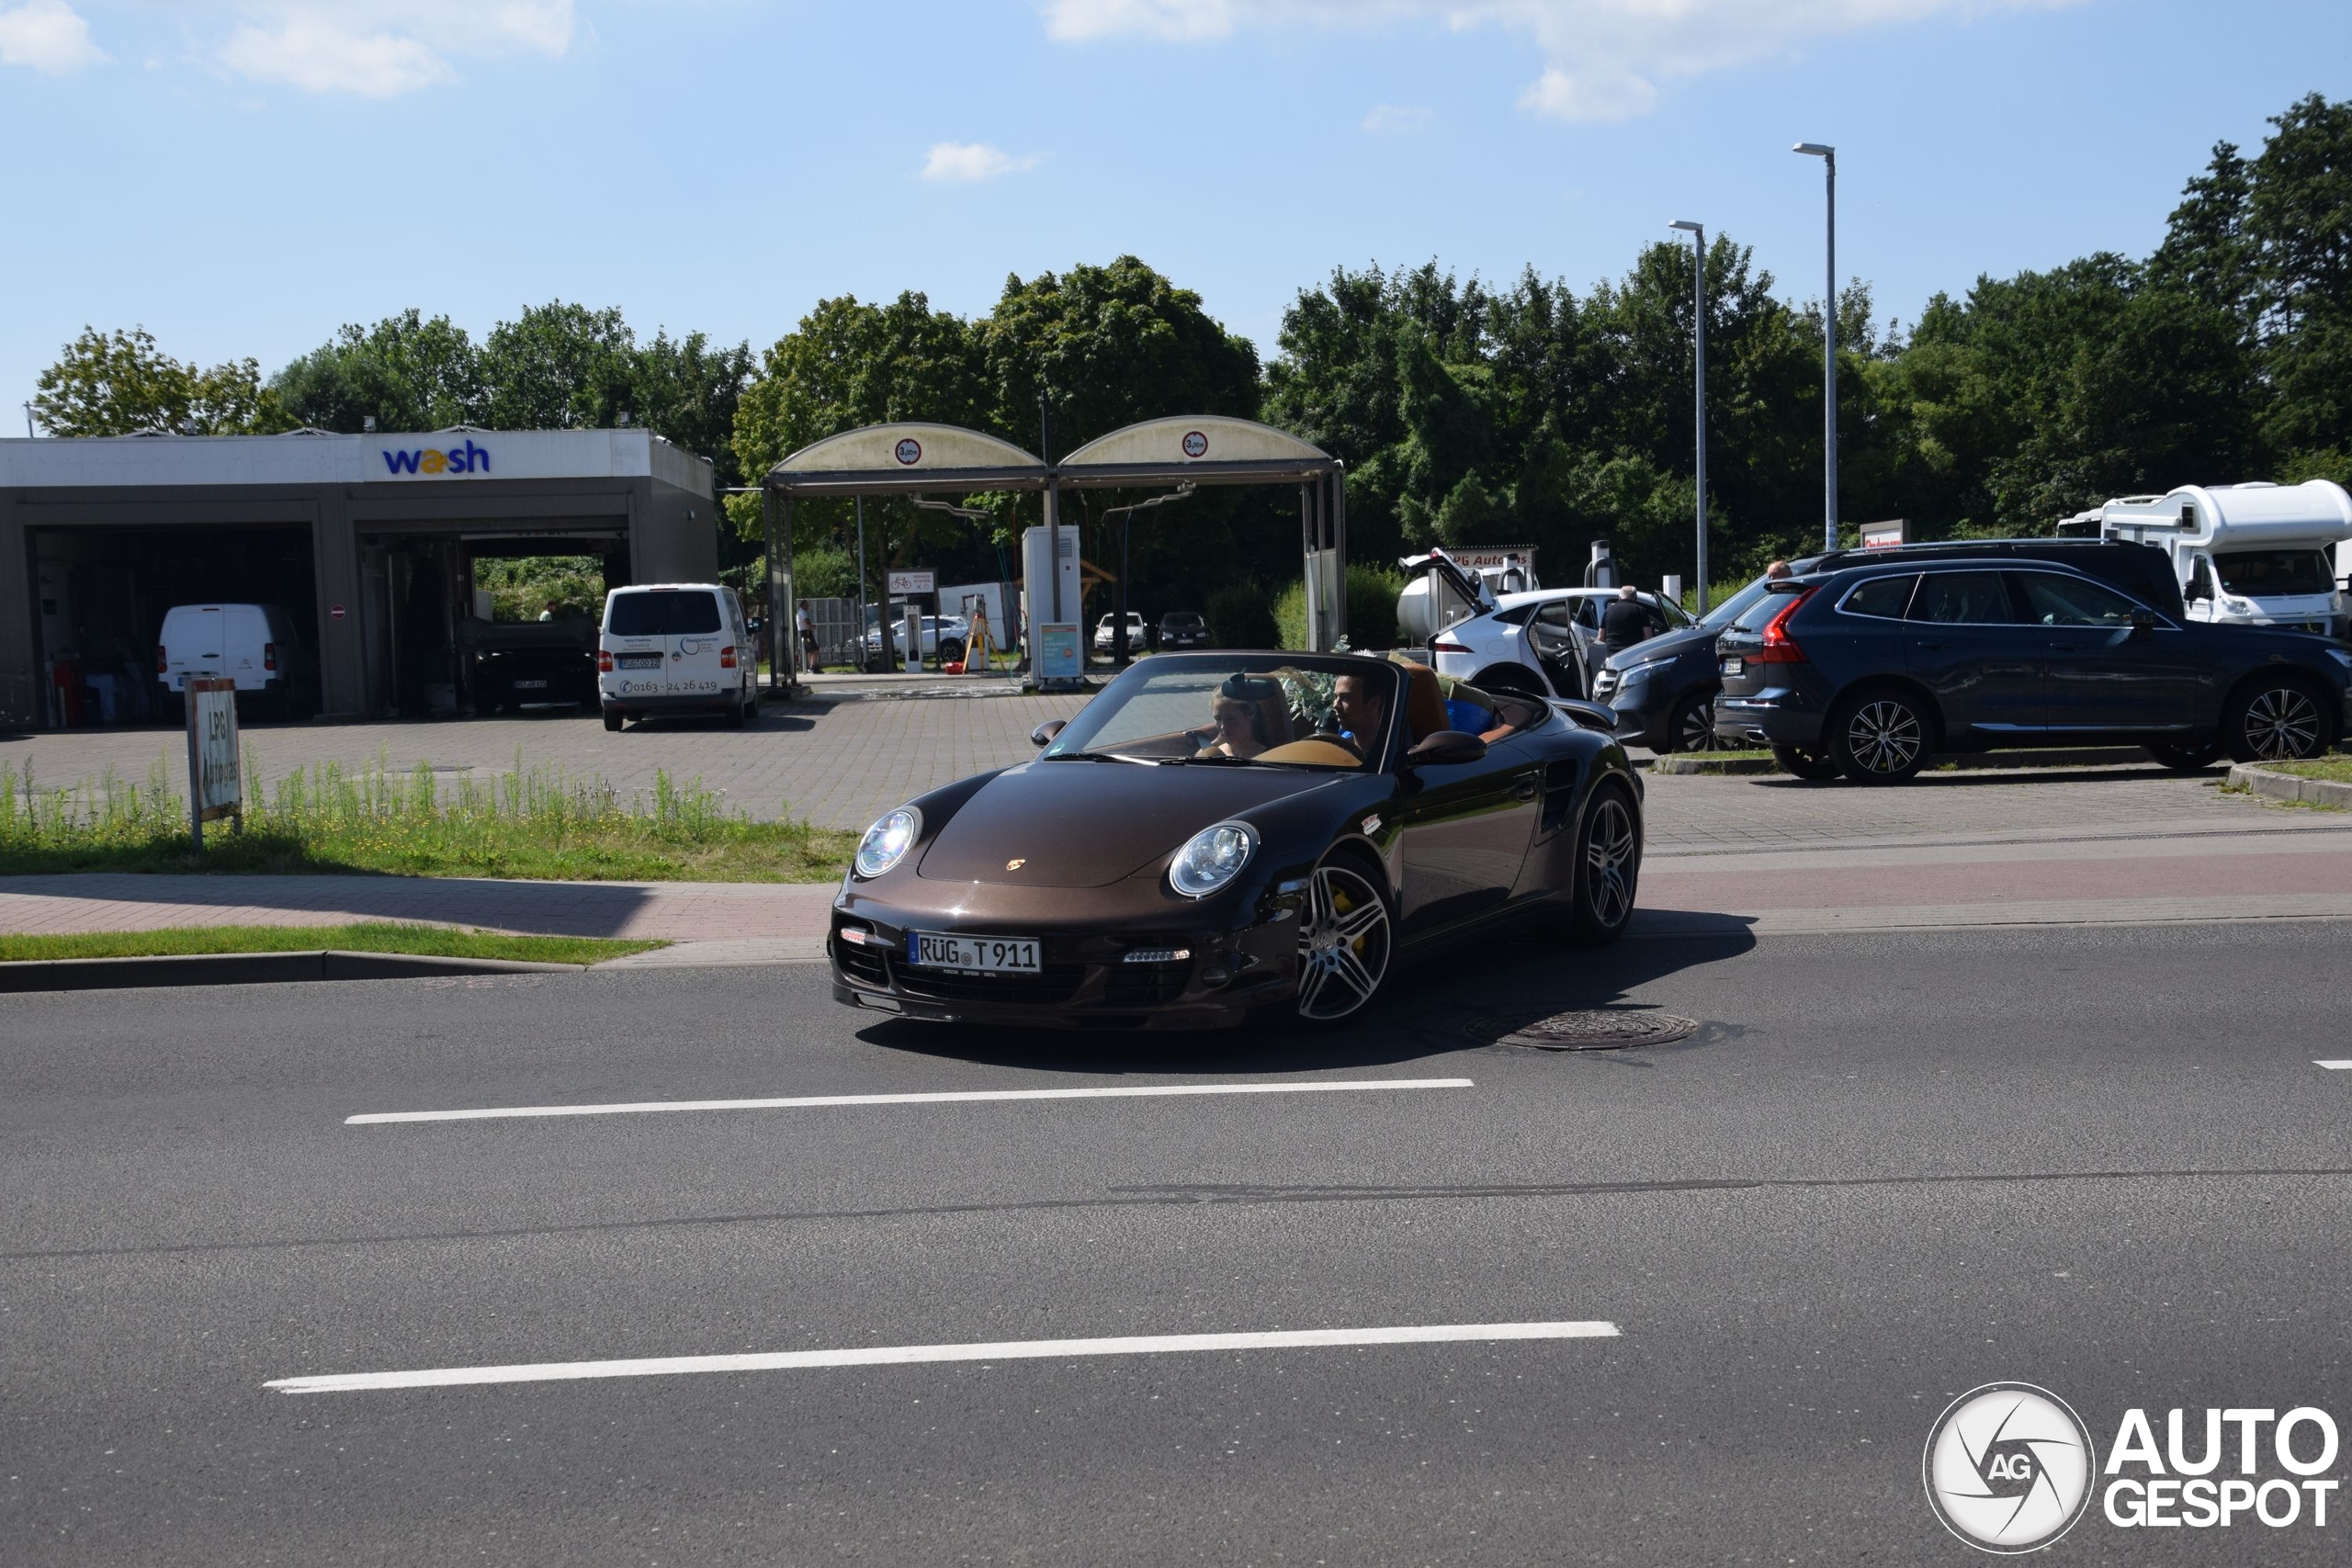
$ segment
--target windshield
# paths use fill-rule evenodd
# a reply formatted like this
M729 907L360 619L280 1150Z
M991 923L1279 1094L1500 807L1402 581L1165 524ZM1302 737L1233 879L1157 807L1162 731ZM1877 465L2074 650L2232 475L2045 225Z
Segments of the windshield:
M650 637L718 632L721 626L717 597L707 590L649 590L614 594L609 602L606 633L618 637Z
M1397 665L1363 656L1162 654L1129 670L1082 708L1043 752L1044 761L1108 759L1160 765L1253 765L1358 769L1379 758L1399 704L1403 673Z
M2213 558L2224 592L2248 597L2325 594L2335 588L2327 554L2312 548L2217 553Z
M1758 578L1734 594L1713 606L1699 624L1711 628L1719 629L1730 626L1749 607L1769 592L1770 580Z

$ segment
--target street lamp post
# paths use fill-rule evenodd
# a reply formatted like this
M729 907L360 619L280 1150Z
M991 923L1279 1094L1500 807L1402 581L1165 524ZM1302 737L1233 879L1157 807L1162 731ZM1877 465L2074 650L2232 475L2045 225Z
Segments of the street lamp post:
M1821 157L1825 163L1826 185L1826 285L1824 304L1825 348L1825 549L1834 550L1839 547L1838 530L1836 315L1838 294L1835 246L1836 221L1835 213L1836 167L1834 146L1802 141L1792 149L1797 153Z
M1709 584L1707 491L1707 416L1705 367L1706 295L1704 276L1707 255L1704 224L1678 220L1669 225L1673 230L1690 232L1694 237L1695 277L1694 346L1695 395L1696 562L1697 611L1703 617L1709 607Z
M1116 607L1114 611L1113 653L1114 663L1123 668L1130 662L1131 652L1127 631L1129 558L1128 542L1133 513L1186 498L1193 492L1194 485L1189 481L1182 484L1174 491L1125 505L1104 509L1103 518L1118 513L1122 519L1121 560Z

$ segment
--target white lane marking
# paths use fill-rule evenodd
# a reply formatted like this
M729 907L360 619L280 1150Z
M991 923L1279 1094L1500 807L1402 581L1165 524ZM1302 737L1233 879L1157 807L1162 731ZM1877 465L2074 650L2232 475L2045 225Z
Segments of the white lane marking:
M1617 1337L1621 1330L1611 1322L1592 1320L1198 1334L893 1347L451 1368L288 1378L268 1382L264 1387L291 1394L684 1374L1207 1351L1409 1344Z
M1474 1088L1473 1079L1460 1077L1386 1080L1329 1080L1284 1083L1193 1084L873 1094L516 1107L373 1113L347 1116L345 1124L361 1124L648 1113L654 1112L1120 1098L1139 1098L1453 1089Z
M2338 1070L2352 1070L2352 1059L2320 1059L2315 1061L2315 1065L2324 1069Z

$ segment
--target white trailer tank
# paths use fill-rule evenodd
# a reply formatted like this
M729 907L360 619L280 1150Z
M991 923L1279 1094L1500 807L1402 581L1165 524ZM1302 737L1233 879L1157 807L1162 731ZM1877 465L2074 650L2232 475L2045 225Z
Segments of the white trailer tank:
M2156 546L2168 552L2180 581L2187 613L2192 620L2307 630L2340 637L2347 637L2346 598L2340 582L2352 562L2352 498L2342 486L2324 479L2290 486L2259 483L2177 489L2161 497L2133 497L2108 502L2101 510L2101 536Z

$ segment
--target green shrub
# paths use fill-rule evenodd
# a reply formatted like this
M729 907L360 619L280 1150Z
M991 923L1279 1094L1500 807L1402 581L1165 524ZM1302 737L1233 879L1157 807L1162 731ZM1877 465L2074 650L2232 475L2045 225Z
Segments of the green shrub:
M1384 650L1395 646L1397 633L1396 615L1396 599L1403 587L1402 574L1395 570L1356 563L1346 570L1347 616L1346 639L1350 648L1361 650ZM1305 650L1308 644L1305 581L1299 581L1287 587L1272 607L1281 648Z
M1281 647L1274 610L1264 589L1254 583L1244 582L1223 587L1209 594L1204 612L1214 647L1255 649Z

